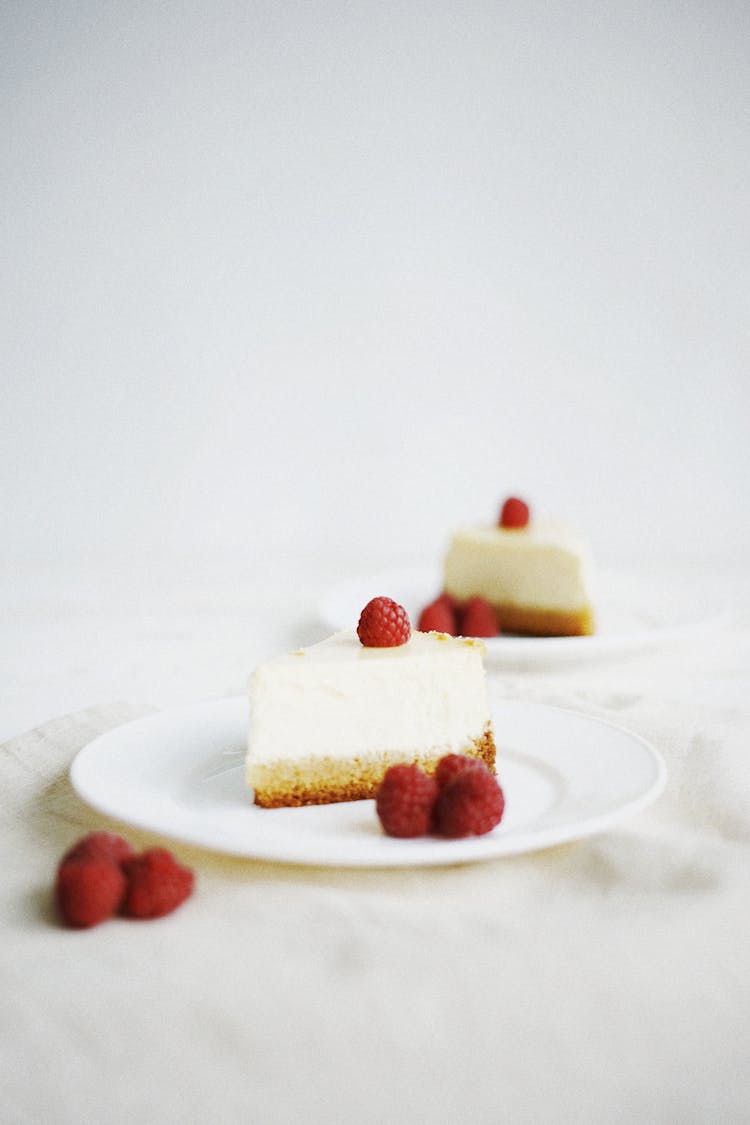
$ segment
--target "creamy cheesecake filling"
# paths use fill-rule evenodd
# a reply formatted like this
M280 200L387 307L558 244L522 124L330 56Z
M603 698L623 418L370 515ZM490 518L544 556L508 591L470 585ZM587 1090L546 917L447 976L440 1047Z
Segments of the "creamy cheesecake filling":
M510 605L567 613L571 611L587 611L589 607L589 555L584 545L559 524L535 522L526 528L516 530L488 527L458 531L452 538L444 563L444 584L446 591L462 601L478 593L497 606Z
M481 641L414 632L406 644L392 648L364 648L353 631L338 634L307 649L271 660L257 669L249 680L250 730L246 772L248 784L254 787L264 766L321 759L331 762L340 759L413 760L417 752L440 758L441 754L464 751L471 742L480 743L485 736L489 713Z

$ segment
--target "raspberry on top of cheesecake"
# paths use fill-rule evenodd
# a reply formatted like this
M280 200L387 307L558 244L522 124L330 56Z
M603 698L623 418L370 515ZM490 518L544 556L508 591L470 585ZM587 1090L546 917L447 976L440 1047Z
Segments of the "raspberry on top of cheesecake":
M266 807L299 806L373 797L388 767L398 763L417 764L430 773L446 753L474 755L494 767L495 752L483 662L484 646L481 641L432 633L412 632L404 610L389 599L379 598L367 603L358 630L344 631L307 648L269 660L256 669L249 680L250 725L246 767L246 782L254 791L254 803Z
M458 530L452 536L444 562L444 591L458 603L464 603L475 596L484 599L495 609L500 632L545 636L586 635L594 633L594 618L589 589L590 556L586 545L561 523L533 518L528 505L517 497L509 497L504 503L497 525Z

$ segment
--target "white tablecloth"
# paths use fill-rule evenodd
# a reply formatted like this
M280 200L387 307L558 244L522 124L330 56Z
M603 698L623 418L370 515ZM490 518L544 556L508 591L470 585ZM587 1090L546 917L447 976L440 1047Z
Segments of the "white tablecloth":
M651 741L668 761L669 785L656 805L600 837L534 854L453 868L382 871L305 868L236 859L167 842L197 872L197 893L172 916L148 924L116 920L82 933L61 928L52 909L51 889L56 861L68 844L101 825L123 829L137 846L163 840L106 822L79 801L66 778L73 755L97 734L153 709L153 700L97 704L13 737L0 748L2 988L2 1120L9 1122L276 1122L586 1123L741 1123L750 1113L750 764L750 635L745 584L739 583L736 618L708 635L649 654L555 669L489 668L491 691L569 707L615 721ZM154 624L152 649L165 641Z

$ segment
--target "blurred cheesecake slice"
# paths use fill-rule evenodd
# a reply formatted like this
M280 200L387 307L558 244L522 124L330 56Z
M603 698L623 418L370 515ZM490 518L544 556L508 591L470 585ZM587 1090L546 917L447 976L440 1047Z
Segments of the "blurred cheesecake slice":
M587 547L570 531L560 523L532 520L526 526L513 528L490 526L456 531L452 538L444 562L444 590L461 603L477 595L490 602L495 609L502 632L525 635L548 636L588 635L594 633L594 618L590 593L590 557Z

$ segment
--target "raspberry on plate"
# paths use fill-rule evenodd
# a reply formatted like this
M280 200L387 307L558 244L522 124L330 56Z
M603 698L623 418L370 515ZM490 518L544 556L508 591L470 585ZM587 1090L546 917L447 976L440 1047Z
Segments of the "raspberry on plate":
M387 835L403 838L418 837L430 832L432 825L433 809L438 793L437 782L416 765L399 764L391 767L387 770L376 794L376 812Z
M440 792L434 812L436 829L439 834L453 839L474 835L485 835L499 824L502 818L505 804L503 792L497 780L487 766L478 762L475 768L461 770Z
M113 916L120 907L126 888L126 879L120 866L107 857L83 857L63 861L58 869L55 887L55 894L58 910L67 925L77 928L89 928Z
M525 527L529 524L530 514L529 506L522 500L516 497L509 497L505 501L502 507L499 522L500 526L507 529L516 529Z
M460 615L460 623L461 635L469 637L488 638L496 636L500 631L495 609L487 600L479 596L474 596L468 600Z
M180 864L171 852L162 847L153 847L125 861L123 867L127 880L127 886L121 912L128 917L145 919L161 917L173 911L193 892L194 876L192 870Z
M421 632L429 632L433 631L445 633L455 637L457 633L457 624L455 611L445 596L441 596L424 607L419 617L417 629Z
M461 771L484 765L479 759L456 753L450 753L442 757L438 763L434 776L439 788L444 789Z
M435 600L448 606L453 612L457 612L460 606L459 599L446 591L443 591Z
M357 629L357 634L364 647L397 647L408 641L411 634L411 626L405 609L391 598L382 596L371 599L361 612Z

